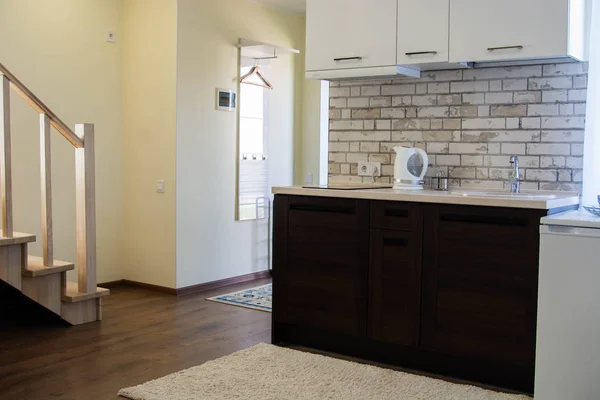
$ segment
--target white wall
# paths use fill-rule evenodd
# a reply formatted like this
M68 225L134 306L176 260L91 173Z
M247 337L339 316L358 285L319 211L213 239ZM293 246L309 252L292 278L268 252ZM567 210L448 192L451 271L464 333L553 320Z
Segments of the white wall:
M118 0L1 0L0 5L0 62L8 68L62 119L71 128L77 123L94 123L96 135L96 168L98 281L109 281L123 278L122 248L123 240L123 182L121 41L122 27L122 3ZM39 139L39 116L14 93L12 98L13 148L13 173L15 224L16 230L36 234L39 242L30 246L30 254L41 255L41 213ZM55 255L57 259L76 262L75 224L74 148L58 133L52 132L52 161ZM114 44L105 41L106 30L116 31L118 42ZM69 279L76 280L76 273L69 273Z
M191 0L178 0L177 75L177 288L250 273L266 269L264 262L255 262L255 251L259 237L259 221L234 222L236 177L236 113L215 111L215 88L238 88L238 51L236 45L241 37L299 49L304 44L304 17L294 14L288 14L266 8L246 0L199 1ZM302 150L294 147L295 135L299 135L301 110L294 109L294 101L302 98L302 85L294 82L300 64L296 56L283 56L273 63L273 71L285 71L271 78L275 87L271 100L279 109L271 113L270 150L271 183L278 185L292 184L293 178L293 156L300 155Z
M123 139L125 188L124 193L124 254L127 271L123 278L135 281L175 288L175 197L176 193L175 162L176 124L177 0L124 0L124 58L123 67L124 135ZM165 180L165 193L156 193L156 180Z

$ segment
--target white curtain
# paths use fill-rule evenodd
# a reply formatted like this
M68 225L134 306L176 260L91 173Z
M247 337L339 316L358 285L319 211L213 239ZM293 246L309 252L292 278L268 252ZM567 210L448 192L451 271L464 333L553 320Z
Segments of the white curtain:
M583 192L583 205L598 205L597 195L600 195L600 0L593 0L592 17L592 23L590 35L590 53L587 102L586 119L586 127L584 151Z

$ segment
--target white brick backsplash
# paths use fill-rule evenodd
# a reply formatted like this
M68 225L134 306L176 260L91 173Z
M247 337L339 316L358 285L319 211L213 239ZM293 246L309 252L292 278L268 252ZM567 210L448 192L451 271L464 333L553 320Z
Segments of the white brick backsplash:
M430 119L400 119L398 120L393 120L392 124L393 130L426 130L431 128Z
M529 181L548 182L557 182L557 170L533 169L526 170L525 179Z
M462 166L482 166L483 164L483 156L478 155L474 156L470 155L464 155L460 156L460 161Z
M390 97L371 97L369 101L369 106L372 107L390 107L392 104L392 98Z
M577 76L573 78L573 88L579 89L583 88L587 88L587 76Z
M487 151L487 144L483 143L449 143L449 152L452 154L485 154Z
M329 142L329 151L332 152L348 152L349 150L349 143L337 142Z
M341 87L343 88L330 88L330 96L331 98L342 97L349 97L350 95L350 88L346 87Z
M375 141L379 142L386 141L390 141L391 137L391 132L385 131L330 131L330 140L333 141Z
M450 89L451 93L460 93L481 92L487 92L489 89L489 81L479 81L467 82L463 81L461 82L452 82Z
M583 167L583 157L567 157L566 162L566 167L569 168L582 169Z
M463 94L462 97L462 103L465 104L484 104L485 102L485 94L481 93L471 93L469 94Z
M427 92L432 94L445 93L450 93L450 83L446 82L442 83L429 83L427 86Z
M490 112L492 117L498 117L502 116L513 117L523 116L527 115L527 105L521 104L519 105L492 105L490 108Z
M392 141L397 142L418 142L423 141L423 137L424 131L392 131Z
M550 118L542 118L542 129L585 129L585 118L581 117L552 117Z
M552 78L535 78L529 79L528 86L528 90L537 90L544 89L542 90L563 89L567 89L572 88L573 83L571 77L554 77Z
M402 108L383 108L385 109L381 109L381 118L405 118L406 116L406 109Z
M418 107L417 110L417 115L419 118L438 117L443 117L448 116L449 108L447 107ZM413 100L414 102L414 97Z
M546 103L550 103L567 102L568 100L568 91L566 90L544 90L542 93L542 102Z
M565 143L561 143L553 144L542 143L536 144L531 143L527 145L527 155L570 155L570 145Z
M435 95L421 95L419 96L413 96L412 99L412 105L421 106L428 106L437 105L437 96Z
M462 121L462 129L502 129L506 127L505 119L501 118L463 118Z
M503 82L503 90L506 91L520 91L527 90L528 83L528 79L505 79Z
M514 100L514 103L518 104L531 103L538 103L543 100L542 99L542 94L539 92L515 92L513 96Z
M483 165L486 166L491 167L510 168L510 155L496 155L492 156L483 156ZM520 168L538 168L540 163L540 158L531 156L519 156Z
M568 91L568 101L573 102L583 102L587 100L587 90L585 89L574 89Z
M464 70L422 72L422 79L368 79L330 82L330 134L328 171L332 182L370 182L370 177L357 177L359 161L373 161L382 163L382 176L376 180L383 183L391 182L395 157L394 147L400 145L427 149L432 167L428 176L434 176L437 170L443 171L455 187L508 189L506 181L511 170L509 162L510 155L518 155L523 176L522 190L581 190L583 147L587 93L587 63L568 63Z
M366 153L348 153L347 156L347 162L350 163L367 162L368 160L368 154Z
M363 121L349 121L339 120L337 121L331 121L330 124L330 129L333 130L358 130L363 129Z
M560 104L559 107L559 114L567 116L568 115L573 115L574 113L574 104Z
M499 130L495 131L462 131L462 141L465 142L539 142L540 138L540 134L539 131L523 130Z
M465 70L463 74L463 80L469 80L496 79L515 78L542 77L542 65L535 65L533 66L512 67L488 68Z
M541 125L541 118L539 117L528 117L526 118L521 118L520 122L522 130L523 129L540 129Z
M509 129L519 129L520 123L520 119L518 118L507 118L506 121L506 128Z
M404 106L408 106L412 104L412 97L410 96L395 96L393 97L392 98L392 105L393 107Z
M584 140L585 131L581 130L567 130L569 131L561 130L552 130L548 131L542 131L541 136L541 142L556 142L560 143L571 142L569 143L578 142L583 142Z
M490 104L506 104L513 103L513 93L511 92L501 92L499 93L486 93L485 96L485 103Z
M448 154L449 152L449 143L427 143L427 147L426 150L428 153L435 154Z
M381 87L379 86L363 86L365 87L361 87L361 96L380 96L381 92Z
M526 146L525 144L517 143L502 143L501 148L501 153L511 155L522 155L526 154Z
M360 143L360 152L373 153L378 153L380 150L380 144L376 142L364 142Z
M360 97L356 98L348 98L347 101L347 107L350 108L364 108L369 107L369 101L370 99L366 97Z
M527 107L527 115L532 116L554 116L559 115L559 106L556 104L529 104Z
M391 120L379 120L375 121L376 124L375 129L380 130L391 130Z
M543 75L546 76L569 75L576 75L583 74L583 63L562 63L560 64L549 64L543 66Z
M543 168L561 168L565 167L566 163L566 158L561 156L556 157L548 156L543 156L541 157L540 158L540 167Z
M461 95L459 94L453 94L451 95L438 95L437 98L437 104L440 105L457 105L461 104Z
M381 95L398 95L415 94L416 90L415 84L401 84L397 85L385 85L381 87Z
M461 156L457 155L437 155L436 158L436 165L441 166L460 166L461 164Z
M502 91L502 81L500 80L493 80L495 81L490 81L489 88L490 91L495 92Z
M434 130L438 130L443 129L443 120L441 119L432 119L430 120L431 124L431 129Z

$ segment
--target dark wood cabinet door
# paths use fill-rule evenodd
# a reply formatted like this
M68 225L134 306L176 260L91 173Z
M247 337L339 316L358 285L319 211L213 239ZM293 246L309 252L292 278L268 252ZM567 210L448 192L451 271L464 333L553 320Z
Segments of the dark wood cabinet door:
M371 233L371 255L369 297L369 337L376 340L410 346L418 345L419 336L421 283L421 229L411 232L373 229Z
M539 240L539 220L545 211L465 206L432 206L427 207L424 212L423 293L422 329L421 344L423 348L441 353L528 367L533 372L535 353Z
M287 196L277 196L275 202L275 221L281 221L274 226L275 249L273 270L274 292L274 322L313 327L325 331L361 337L366 337L366 323L369 252L369 203L365 200Z

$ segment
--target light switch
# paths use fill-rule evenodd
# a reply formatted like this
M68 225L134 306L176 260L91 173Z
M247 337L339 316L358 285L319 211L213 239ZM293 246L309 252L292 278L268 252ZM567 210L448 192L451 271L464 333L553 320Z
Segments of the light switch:
M164 193L165 191L165 182L161 180L160 180L156 182L156 192L159 193Z

